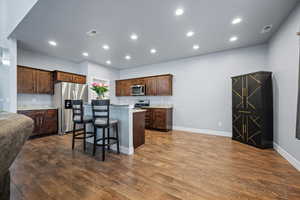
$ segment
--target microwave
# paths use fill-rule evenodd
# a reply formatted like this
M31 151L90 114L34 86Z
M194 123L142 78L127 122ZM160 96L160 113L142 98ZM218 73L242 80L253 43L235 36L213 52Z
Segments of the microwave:
M135 85L131 86L131 95L134 96L145 96L145 85Z

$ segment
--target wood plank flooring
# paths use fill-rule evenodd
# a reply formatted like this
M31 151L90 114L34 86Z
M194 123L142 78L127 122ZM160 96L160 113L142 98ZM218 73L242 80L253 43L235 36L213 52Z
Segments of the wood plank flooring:
M28 141L14 163L11 168L11 180L12 200L119 200L233 200L238 199L253 200L260 199L264 200L285 199L295 200L300 198L300 173L285 160L273 150L261 150L233 141L229 138L174 131L170 133L162 133L154 131L146 131L146 144L137 149L133 156L119 155L112 153L108 153L105 162L101 162L100 149L96 157L91 156L92 150L89 146L87 153L83 153L81 142L76 143L76 150L71 151L71 136L51 136Z

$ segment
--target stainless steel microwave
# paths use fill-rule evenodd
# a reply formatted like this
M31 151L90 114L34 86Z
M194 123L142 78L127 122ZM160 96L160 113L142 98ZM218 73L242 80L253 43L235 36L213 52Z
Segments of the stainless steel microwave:
M131 95L134 96L144 96L145 94L145 85L134 85L132 86L131 87Z

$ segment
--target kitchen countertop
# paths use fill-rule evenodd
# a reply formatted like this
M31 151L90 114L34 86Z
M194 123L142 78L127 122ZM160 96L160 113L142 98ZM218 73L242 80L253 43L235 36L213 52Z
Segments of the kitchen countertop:
M43 106L29 106L27 107L18 107L17 110L20 111L35 110L47 110L58 109L57 107Z
M132 109L133 113L142 112L146 112L148 110L142 109Z
M173 106L171 105L152 105L148 106L144 106L140 108L146 108L144 109L151 108L165 108L166 109L173 108Z

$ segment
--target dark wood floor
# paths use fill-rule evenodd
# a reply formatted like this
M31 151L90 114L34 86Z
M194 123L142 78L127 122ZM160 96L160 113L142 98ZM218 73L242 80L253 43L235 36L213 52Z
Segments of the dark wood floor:
M108 154L106 162L101 162L100 150L96 158L92 157L90 153L82 153L82 147L79 143L75 151L71 151L71 136L52 136L28 141L11 168L12 182L12 200L18 200L22 199L29 200L109 200L113 199L120 200L179 200L202 200L266 199L300 199L300 173L273 150L261 150L235 142L229 138L187 133L175 131L170 134L148 131L145 145L137 149L134 156L118 155L112 153Z

